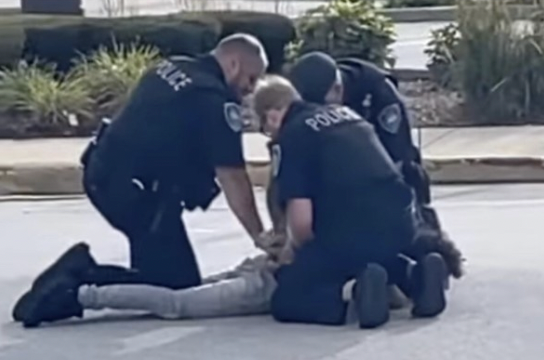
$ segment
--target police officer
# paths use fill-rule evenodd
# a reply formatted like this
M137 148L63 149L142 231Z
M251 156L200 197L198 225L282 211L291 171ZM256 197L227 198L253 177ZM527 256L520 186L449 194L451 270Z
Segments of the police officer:
M278 321L339 325L344 323L348 301L353 297L357 305L360 327L371 328L384 324L389 318L387 295L388 274L396 284L404 284L414 302L413 315L419 317L435 317L445 309L444 282L446 266L441 256L435 253L427 255L419 262L408 277L406 263L397 255L412 244L417 226L414 210L414 198L412 190L403 181L401 174L381 144L371 125L350 108L340 105L319 105L302 102L294 87L282 77L269 77L257 90L254 96L255 112L261 120L263 130L272 136L273 171L281 206L285 209L287 223L293 240L294 262L277 270L278 287L273 297L271 306L273 315Z
M420 152L414 145L412 139L410 122L406 107L397 90L398 83L395 77L371 63L354 58L339 59L337 62L325 53L319 52L312 52L301 57L293 66L289 72L289 78L306 101L318 103L341 103L351 108L374 125L377 135L395 163L399 164L406 181L415 191L420 204L429 204L431 200L429 177L423 167Z
M198 286L201 282L201 275L180 214L183 210L206 209L220 191L216 179L224 192L229 206L249 235L259 245L264 233L245 165L242 147L242 120L240 102L243 97L253 91L257 79L263 75L268 63L262 44L254 37L244 34L234 34L222 40L210 54L194 58L185 57L164 59L143 76L126 105L110 125L104 124L82 158L84 169L84 188L91 202L112 226L126 235L129 241L131 269L98 265L84 274L77 273L82 269L88 269L90 260L89 249L81 244L71 248L33 284L33 288L21 298L14 308L13 317L28 326L35 326L43 319L38 309L29 310L28 303L35 303L33 297L39 296L39 288L61 269L85 277L85 283L100 285L130 283L150 284L176 289Z

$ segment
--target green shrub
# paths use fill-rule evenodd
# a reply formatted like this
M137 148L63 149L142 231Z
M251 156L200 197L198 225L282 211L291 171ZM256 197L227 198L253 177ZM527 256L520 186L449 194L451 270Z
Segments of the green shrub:
M394 41L394 28L391 20L377 13L373 3L365 1L334 0L327 4L308 11L297 21L298 41L290 46L291 57L295 57L311 51L324 51L336 58L347 56L352 56L373 62L381 66L388 65L393 67L395 60L389 47Z
M472 6L461 5L459 19L460 40L458 47L457 75L466 104L471 110L476 111L481 121L497 123L504 121L521 120L530 117L541 117L544 110L544 47L544 27L540 21L530 21L529 27L521 28L510 19L505 2L501 0L494 0Z
M18 66L11 70L0 71L0 111L29 120L34 126L46 128L51 127L68 127L77 125L92 118L92 112L93 102L90 97L90 93L81 79L73 76L58 78L54 66L45 67L21 62Z
M446 87L455 86L455 67L459 58L459 49L460 35L458 23L451 23L441 28L431 31L431 39L428 43L424 52L429 58L427 65L434 79L441 85Z
M73 70L72 74L83 82L89 91L97 106L98 116L113 116L124 103L131 92L145 71L159 59L159 52L156 48L149 46L133 44L126 46L122 44L115 44L113 50L109 51L105 48L101 48L87 57L82 56L76 62L76 66Z

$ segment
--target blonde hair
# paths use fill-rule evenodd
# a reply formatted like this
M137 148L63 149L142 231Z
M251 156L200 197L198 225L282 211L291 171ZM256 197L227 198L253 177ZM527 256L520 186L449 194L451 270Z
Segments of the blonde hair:
M252 104L253 110L259 121L259 124L262 126L266 120L266 113L271 110L275 109L277 110L282 109L290 105L294 101L301 99L300 95L290 81L281 76L275 75L266 75L258 84L252 98Z

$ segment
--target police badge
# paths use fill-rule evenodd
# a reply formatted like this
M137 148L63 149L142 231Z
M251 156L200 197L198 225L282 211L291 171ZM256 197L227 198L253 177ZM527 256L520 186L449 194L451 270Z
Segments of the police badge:
M230 102L224 104L224 116L227 123L231 129L235 132L240 132L244 126L244 122L242 114L242 107L236 103Z
M281 150L280 145L276 144L272 146L271 151L271 163L272 173L273 177L277 177L281 163Z
M378 122L381 128L388 132L392 134L396 134L400 127L402 119L401 109L399 104L395 103L387 106L379 113L378 118Z

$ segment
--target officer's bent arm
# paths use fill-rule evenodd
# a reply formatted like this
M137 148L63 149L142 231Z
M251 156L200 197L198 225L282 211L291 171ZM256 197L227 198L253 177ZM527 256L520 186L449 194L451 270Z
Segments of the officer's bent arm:
M266 191L266 203L269 216L272 223L272 227L275 233L286 233L287 229L285 208L284 210L279 202L277 184L272 168L268 175L268 181ZM269 152L270 158L274 156L272 152L272 143L267 144Z
M411 126L408 111L400 93L394 85L389 79L385 79L381 85L375 87L372 96L374 100L371 106L371 123L378 127L377 132L383 144L386 148L394 162L408 162L413 161L418 157L416 153L417 149L414 145L411 133Z
M217 178L224 192L229 207L235 215L252 239L256 239L263 231L263 226L257 210L256 204L252 187L247 171L243 168L216 167L215 169Z
M213 93L206 93L198 98L194 105L199 116L197 121L202 121L204 126L203 133L208 156L215 170L217 178L223 190L229 207L250 236L255 240L263 231L263 225L257 209L252 187L245 166L242 144L242 119L233 117L232 108L238 106L234 103L229 102L221 95Z
M279 143L281 154L276 175L276 180L278 188L279 202L286 205L287 225L295 242L299 246L313 238L313 205L312 201L314 192L313 181L312 150L314 147L310 142L309 136L299 129L294 129L296 130L284 135Z

